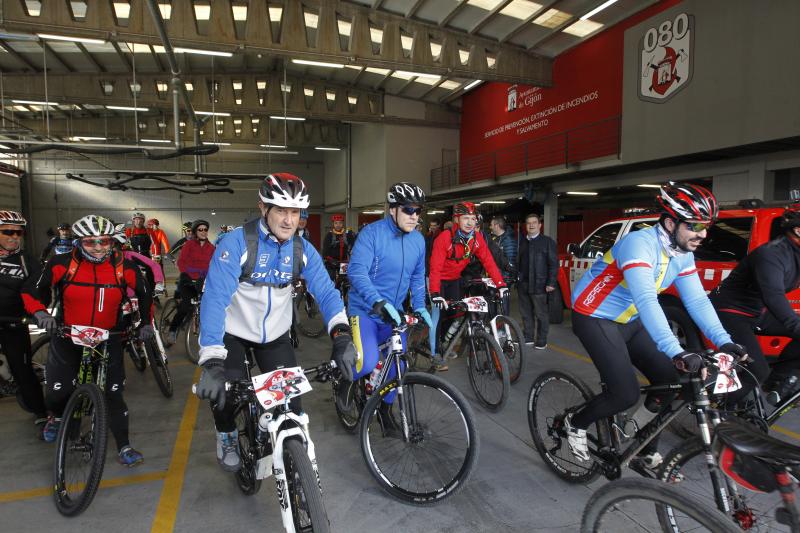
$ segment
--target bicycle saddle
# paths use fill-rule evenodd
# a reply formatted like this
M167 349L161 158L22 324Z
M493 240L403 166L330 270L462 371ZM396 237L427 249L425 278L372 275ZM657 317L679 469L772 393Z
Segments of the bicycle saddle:
M765 461L787 464L800 464L800 447L793 445L766 435L750 426L738 421L728 420L718 425L715 429L715 436L723 443L738 453L757 457Z

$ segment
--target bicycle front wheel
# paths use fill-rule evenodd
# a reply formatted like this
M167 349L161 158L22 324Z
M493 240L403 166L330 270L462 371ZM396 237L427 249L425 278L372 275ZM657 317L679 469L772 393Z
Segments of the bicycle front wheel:
M64 411L56 443L56 457L54 473L54 494L56 507L61 514L67 516L74 516L83 512L91 503L99 486L104 467L108 434L107 415L105 399L99 387L93 384L82 384L72 393Z
M397 394L398 380L392 381L373 394L366 406L361 418L360 435L362 453L371 474L381 487L392 496L404 502L419 505L436 504L453 495L463 488L472 472L479 453L479 441L472 410L464 396L454 387L440 377L419 373L407 373L403 378L402 394Z
M147 365L147 357L145 353L145 348L142 342L136 339L132 339L128 341L126 348L135 368L140 372L145 372Z
M171 375L169 369L167 355L162 349L157 339L153 338L144 342L145 351L152 371L157 384L162 394L166 397L172 397L173 393L173 385Z
M162 341L165 340L163 336L168 331L177 310L178 305L175 298L169 298L164 304L162 308L159 323L158 322L159 330L162 335Z
M465 341L469 344L468 371L469 380L479 402L492 411L497 411L505 405L510 392L510 373L507 360L501 348L490 334L484 331L477 330L472 333L472 338Z
M199 360L199 355L200 347L199 343L200 325L199 308L194 308L189 318L186 329L185 342L186 353L188 358L194 363L197 364Z
M32 358L32 365L35 373L40 383L45 384L46 382L46 375L45 370L48 357L51 338L49 334L41 334L33 343L31 348Z
M726 516L714 508L704 505L674 486L657 480L640 478L630 478L615 481L604 486L592 495L584 510L581 528L581 533L628 532L647 532L660 530L657 519L653 514L653 504L659 505L666 504L681 512L691 524L691 531L709 531L715 533L735 533L740 531Z
M313 338L318 337L324 333L327 325L315 299L309 295L305 294L294 299L294 309L296 320L296 325L300 332L309 337Z
M284 464L287 480L287 486L294 525L297 532L330 532L330 524L324 504L319 479L311 464L304 445L302 441L296 438L289 438L284 441Z
M521 328L515 319L505 315L497 315L495 322L497 330L497 335L496 339L508 361L509 369L509 380L512 385L518 381L524 369L525 363L524 353L525 349L524 337Z
M261 486L261 480L257 478L257 463L259 458L258 447L256 440L256 422L253 410L253 405L248 402L237 407L234 416L236 427L238 431L238 447L242 467L235 474L237 484L242 492L247 495L257 494Z

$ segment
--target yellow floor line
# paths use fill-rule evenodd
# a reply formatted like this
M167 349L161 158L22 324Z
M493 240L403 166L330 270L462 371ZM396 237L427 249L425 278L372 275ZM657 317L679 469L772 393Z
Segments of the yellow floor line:
M100 484L101 489L144 483L163 479L167 476L167 472L161 471L157 471L137 475L123 476L102 480ZM53 495L53 486L38 488L4 493L0 493L0 503L6 503Z
M189 392L172 456L150 533L169 533L173 531L180 502L180 498L184 481L186 467L188 462L192 439L199 406L199 400L193 393ZM198 382L201 370L198 366L194 373L193 382Z
M547 347L569 356L580 360L584 362L592 363L591 359L568 349L557 346L550 343ZM790 437L796 440L800 441L800 433L789 430L778 425L772 425L771 428L777 432ZM641 383L646 384L647 380L641 376L637 376Z

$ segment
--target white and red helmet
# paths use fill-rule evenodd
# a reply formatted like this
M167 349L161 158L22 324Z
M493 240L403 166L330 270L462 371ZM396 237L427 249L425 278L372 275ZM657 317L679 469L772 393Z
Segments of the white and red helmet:
M669 184L661 187L657 201L663 211L669 216L679 221L712 223L717 219L719 212L719 206L713 194L706 188L698 185L688 184L678 184L671 181Z
M310 203L308 192L305 184L301 178L289 173L275 173L265 177L259 189L259 198L265 204L289 208L305 209L309 207Z

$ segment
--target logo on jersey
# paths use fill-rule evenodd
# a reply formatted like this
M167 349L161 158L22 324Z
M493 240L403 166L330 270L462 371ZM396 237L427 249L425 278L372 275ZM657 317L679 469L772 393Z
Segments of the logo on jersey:
M688 85L692 78L694 56L693 51L695 27L694 16L681 13L671 19L664 20L646 30L639 42L639 98L645 101L659 103L666 102L676 93Z
M220 260L223 261L227 262L230 254L228 254L230 253L226 250L222 252L220 256Z
M269 258L270 254L268 253L262 253L259 257L258 262L258 266L263 267L267 265Z
M291 256L284 256L283 260L283 264L285 265L289 265L291 261Z

